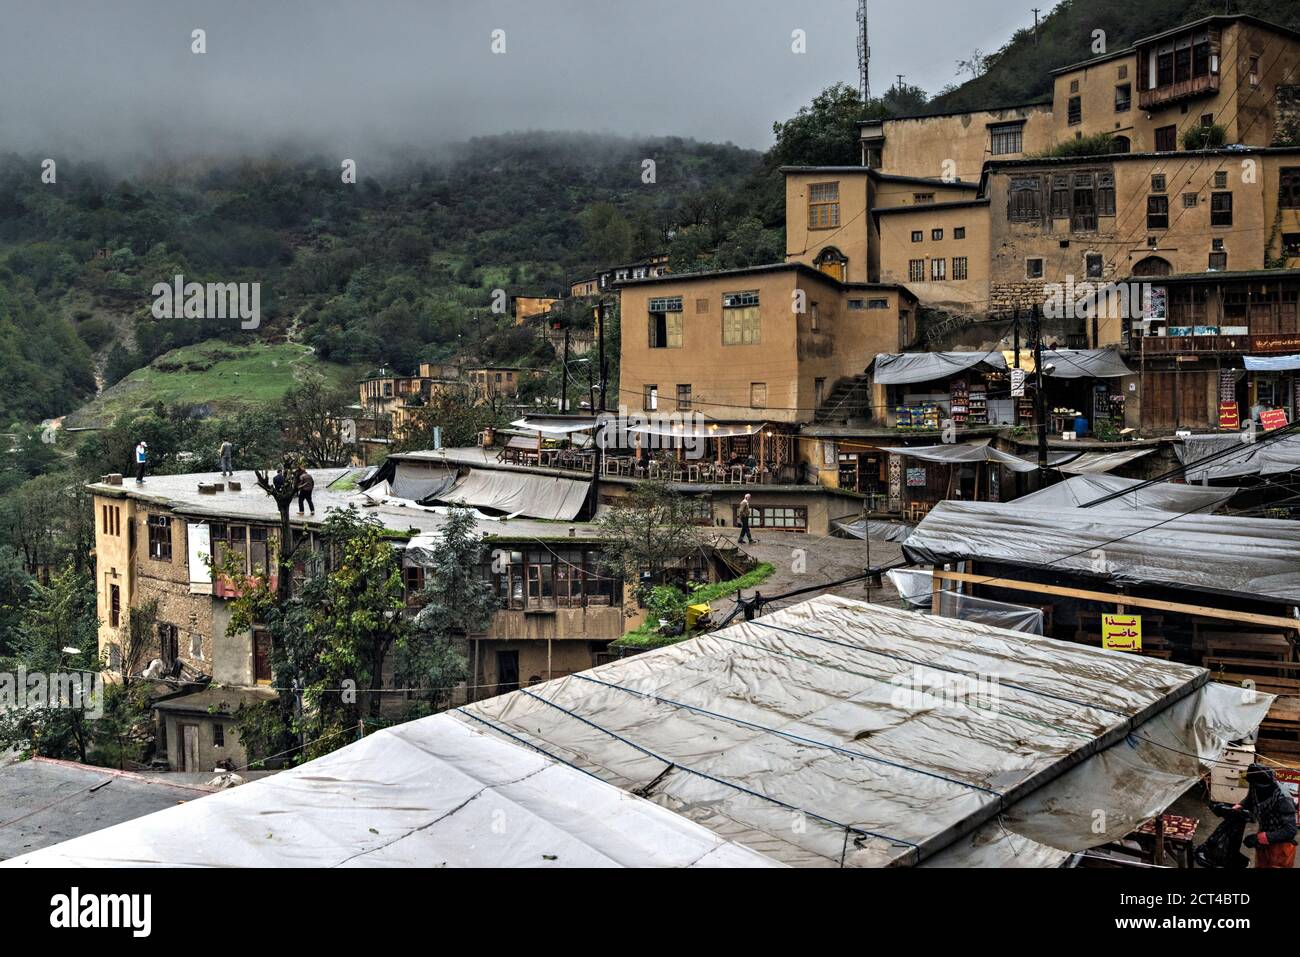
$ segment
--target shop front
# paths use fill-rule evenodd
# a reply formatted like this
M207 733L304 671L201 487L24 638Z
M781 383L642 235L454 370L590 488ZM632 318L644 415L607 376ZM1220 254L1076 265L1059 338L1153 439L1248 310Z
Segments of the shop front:
M999 351L984 352L953 352L882 354L876 356L871 371L874 384L886 387L885 425L902 433L939 432L950 425L958 430L1015 425L1017 410L1011 399L1005 359Z

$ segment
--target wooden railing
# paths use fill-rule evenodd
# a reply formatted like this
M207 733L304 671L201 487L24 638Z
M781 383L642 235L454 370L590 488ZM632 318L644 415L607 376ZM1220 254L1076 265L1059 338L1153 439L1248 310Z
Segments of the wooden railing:
M1271 333L1270 334L1240 335L1158 336L1135 337L1130 340L1130 352L1141 355L1228 353L1247 353L1280 354L1300 353L1300 333Z
M1209 74L1139 92L1139 106L1143 111L1165 104L1188 98L1218 91L1220 86L1220 79L1218 74Z

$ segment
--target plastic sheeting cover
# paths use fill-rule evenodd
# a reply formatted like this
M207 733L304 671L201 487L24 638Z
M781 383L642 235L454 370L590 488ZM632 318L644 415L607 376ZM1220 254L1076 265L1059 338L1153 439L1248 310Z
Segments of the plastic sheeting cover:
M1177 512L1214 511L1225 504L1240 489L1221 487L1210 488L1165 482L1138 488L1145 484L1142 480L1106 475L1078 475L1013 500L1016 505L1044 508L1075 508L1116 493L1125 492L1120 497L1095 505L1091 509L1102 511L1156 510Z
M529 749L445 713L374 733L358 742L296 768L3 862L4 867L184 866L189 867L410 867L449 866L502 867L708 867L777 866L772 862L646 800L618 790ZM511 824L503 833L491 823L505 815Z
M1207 679L1202 669L823 595L756 620L463 708L626 790L646 789L654 801L776 860L800 866L876 866L917 863L957 841L1091 754L1117 742ZM807 827L789 827L797 811Z
M1059 379L1124 377L1137 374L1126 365L1115 349L1050 349L1042 352L1046 377ZM1046 371L1047 364L1052 364L1054 368Z
M1038 469L1036 461L1032 462L1013 454L994 448L986 441L979 442L891 448L884 450L892 454L936 463L949 464L990 462L1003 465L1017 472L1028 472ZM1049 457L1049 463L1054 464L1078 457L1078 453L1058 453Z
M940 380L976 367L993 370L1006 370L1006 361L1000 350L986 352L939 352L888 354L876 354L872 370L872 378L876 385L908 384Z
M851 522L837 520L833 522L834 528L846 536L864 540L903 542L914 527L908 523L859 519Z
M1189 482L1211 481L1258 475L1269 475L1285 473L1300 469L1300 435L1286 435L1273 439L1247 441L1245 437L1248 433L1193 435L1174 446L1181 464L1194 463L1212 454L1225 453L1221 458L1186 469L1184 474Z
M1085 577L1133 584L1159 583L1174 587L1300 603L1300 522L1158 511L1123 513L1090 509L1035 508L1021 503L944 502L933 508L903 545L904 556L915 564L941 564L972 559L1024 567L1052 566Z
M1156 451L1153 447L1111 452L1086 452L1056 466L1063 474L1103 474L1135 460L1151 454Z
M441 494L437 501L493 510L508 514L562 521L573 520L581 511L589 495L591 482L520 472L471 469L469 474L448 491Z
M1245 369L1253 371L1285 371L1300 370L1300 355L1288 355L1284 356L1244 356L1243 361Z
M933 610L933 574L927 569L894 568L887 571L886 575L902 599L912 606L929 609L938 616L963 621L969 621L1036 635L1043 635L1044 616L1041 610L1020 605L975 597L948 590L941 590L939 611Z

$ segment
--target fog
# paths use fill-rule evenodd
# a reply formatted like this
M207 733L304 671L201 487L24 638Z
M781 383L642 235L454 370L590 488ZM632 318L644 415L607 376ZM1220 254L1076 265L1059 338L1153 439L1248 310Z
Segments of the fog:
M112 0L0 0L0 150L79 159L178 158L232 154L276 155L303 148L365 161L403 147L424 148L477 135L537 129L685 136L761 149L771 144L772 121L787 117L836 80L857 85L855 0L510 0L319 0ZM932 93L956 78L956 61L978 46L990 52L1033 18L1026 8L999 0L874 0L871 9L873 90L884 91L899 73ZM791 33L805 31L807 53L793 54ZM206 53L191 52L195 29L205 30Z

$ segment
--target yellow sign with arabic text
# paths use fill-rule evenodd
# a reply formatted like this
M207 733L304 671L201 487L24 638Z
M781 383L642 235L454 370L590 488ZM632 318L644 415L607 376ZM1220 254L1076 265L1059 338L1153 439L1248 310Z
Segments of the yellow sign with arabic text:
M1102 615L1102 647L1107 650L1140 652L1142 648L1142 620L1140 615Z

